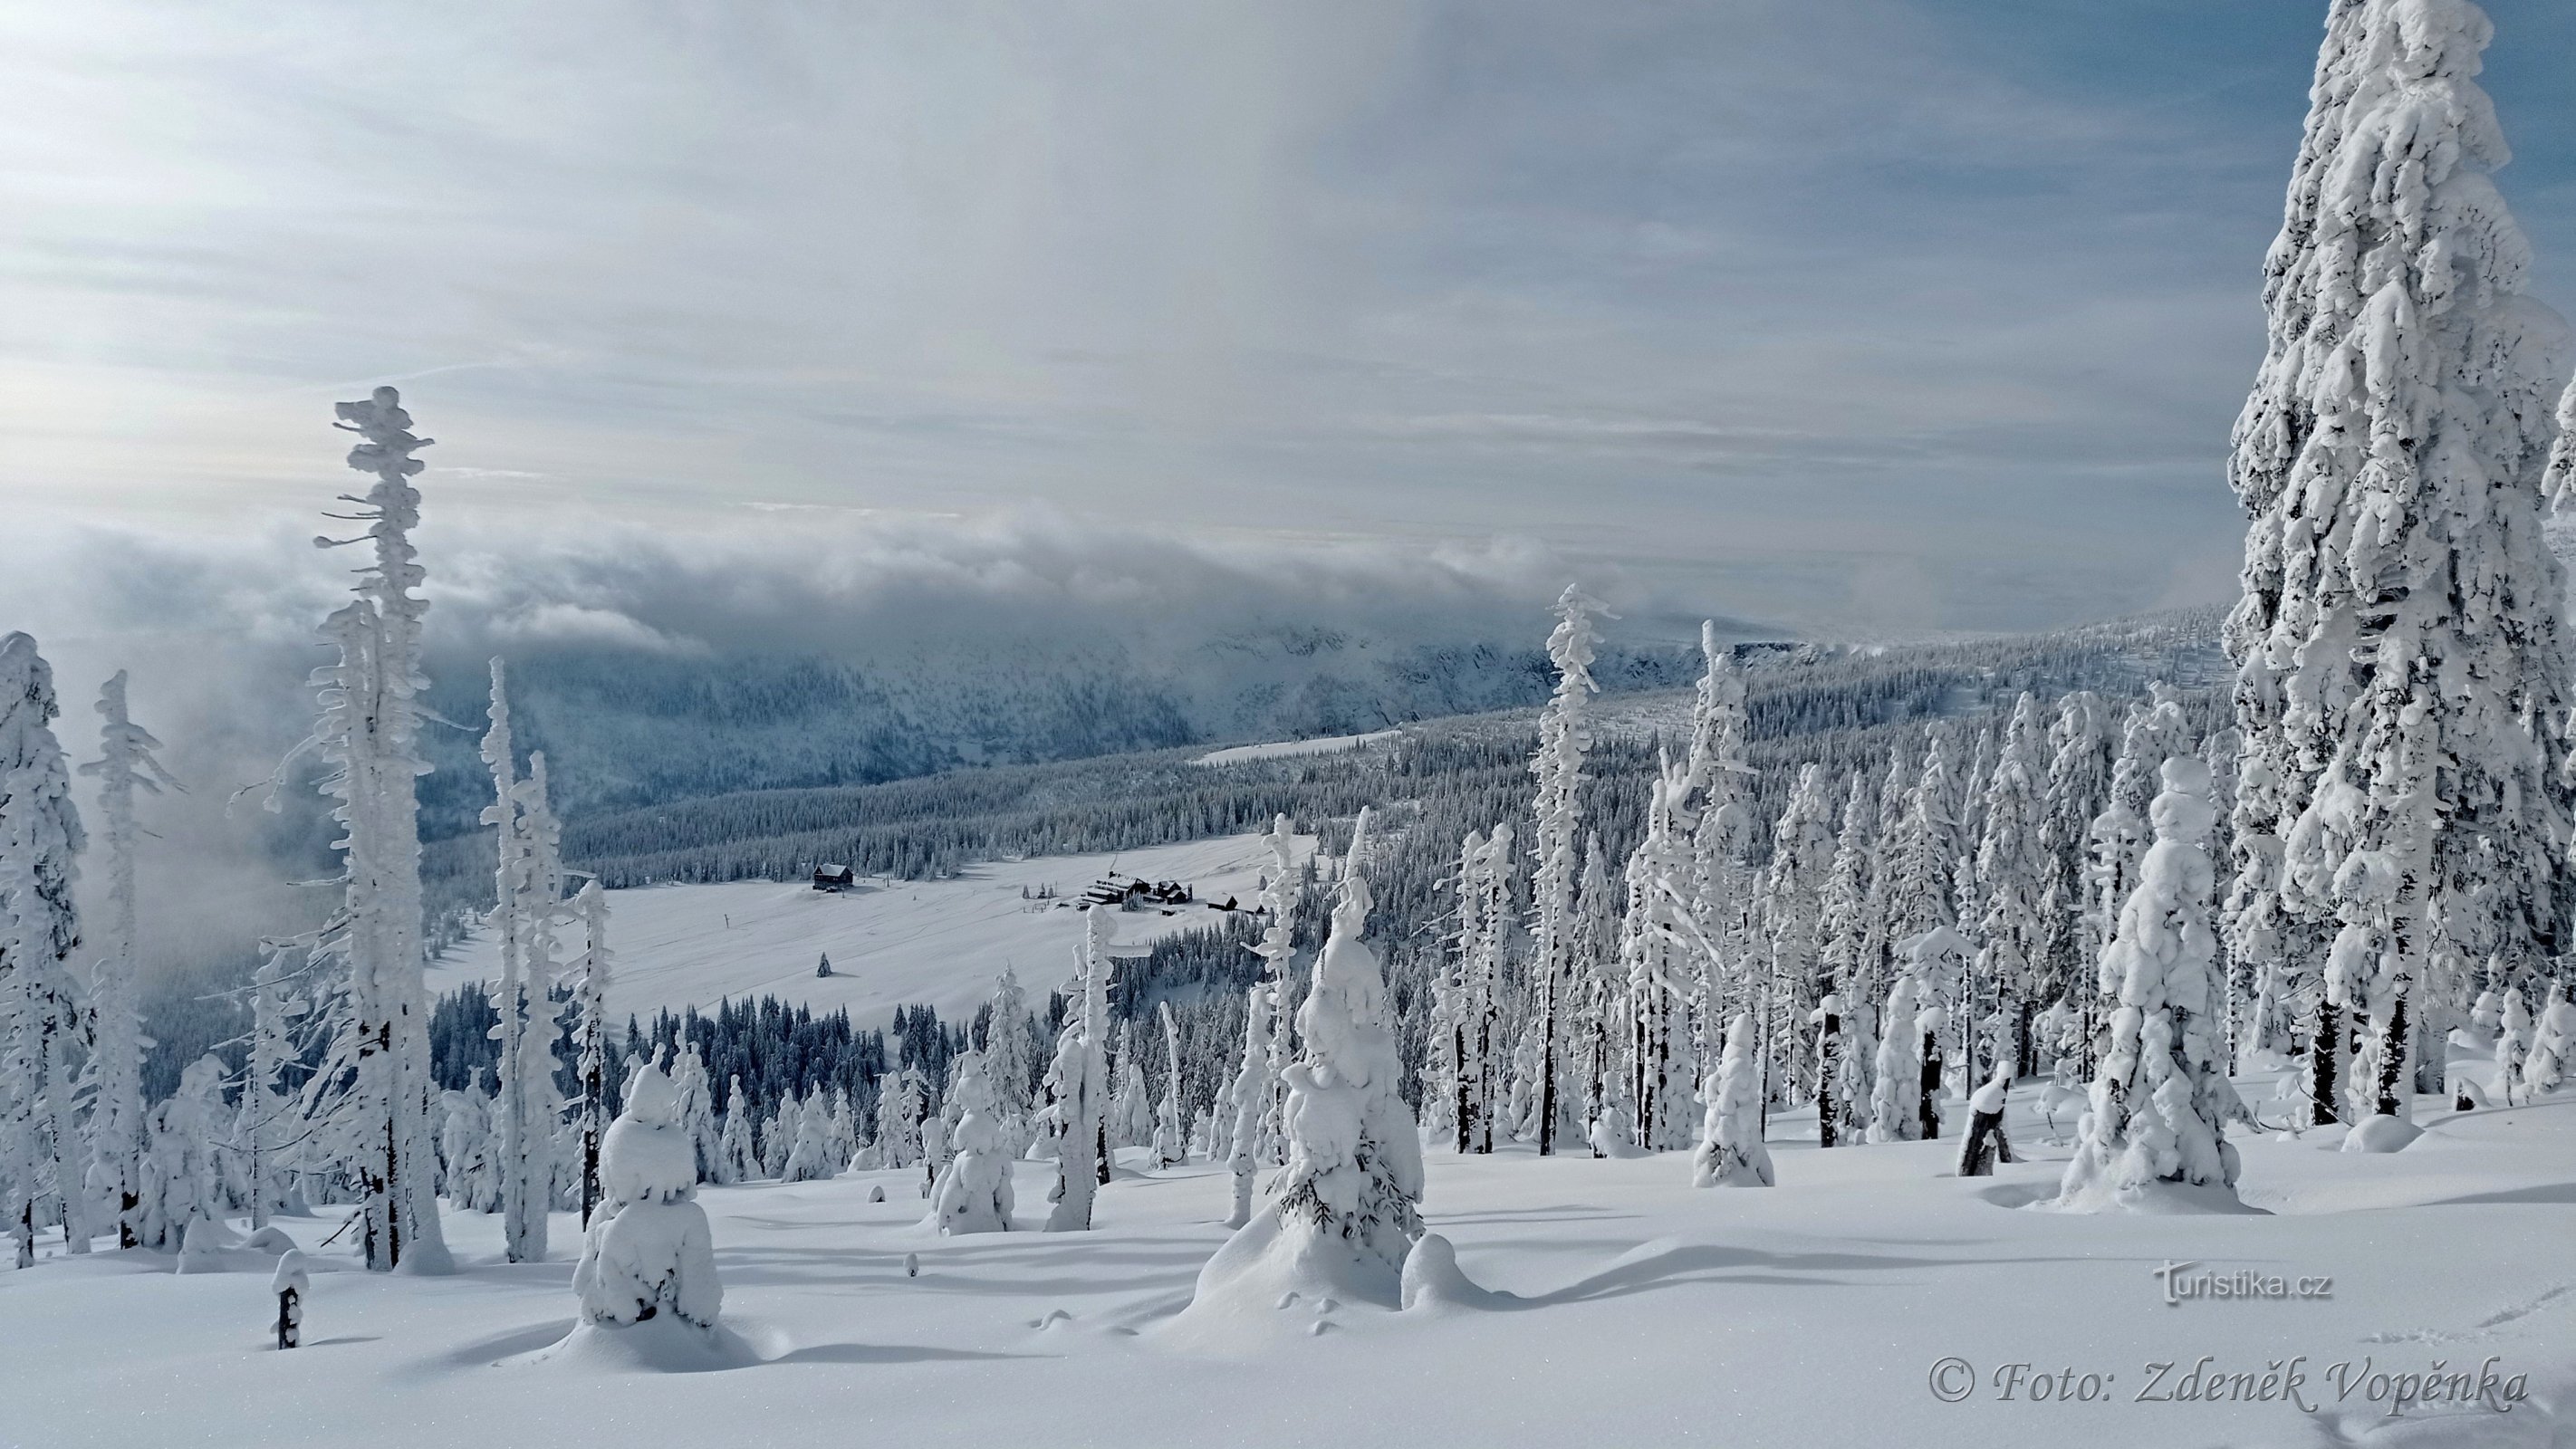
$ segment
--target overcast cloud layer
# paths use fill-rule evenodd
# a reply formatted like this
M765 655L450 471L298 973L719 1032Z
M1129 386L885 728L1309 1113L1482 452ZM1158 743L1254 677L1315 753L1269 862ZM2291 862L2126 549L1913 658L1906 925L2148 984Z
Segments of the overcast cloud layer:
M2303 112L2322 0L2030 5L2012 0L1348 3L923 4L145 5L109 2L0 11L0 496L20 608L35 578L82 590L98 570L32 554L68 526L247 541L174 556L152 590L305 620L308 560L251 569L347 485L327 404L393 379L432 433L431 518L487 545L479 588L545 626L613 628L578 568L513 569L600 548L604 520L663 532L690 579L742 596L762 571L825 572L863 599L870 568L943 568L1003 609L1025 576L1235 589L1266 538L1287 537L1324 593L1388 579L1527 603L1563 572L1615 578L1636 597L1810 629L2036 626L2221 595L2232 582L2238 525L2218 465L2261 341L2254 286ZM2500 0L2489 81L2520 158L2501 181L2541 254L2541 294L2569 311L2576 240L2576 20L2559 0ZM1414 580L1405 564L1433 540L1443 567ZM1170 543L1121 547L1132 518Z

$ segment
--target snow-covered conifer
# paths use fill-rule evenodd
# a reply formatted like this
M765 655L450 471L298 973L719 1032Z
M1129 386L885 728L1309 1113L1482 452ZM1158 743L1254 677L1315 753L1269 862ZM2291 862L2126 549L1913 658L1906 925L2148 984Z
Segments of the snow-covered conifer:
M1992 1060L2010 1060L2016 1074L2037 1070L2028 1030L2041 986L2036 972L2043 928L2042 895L2047 865L2041 833L2044 823L2046 779L2043 741L2034 698L2022 694L2007 725L1992 773L1984 785L1985 812L1975 865L1985 908L1971 997L1973 1015L1990 1012L2001 1028L1999 1042L1972 1027L1968 1039L1989 1054L1968 1064L1969 1080L1982 1079Z
M1263 974L1247 994L1246 1055L1227 1095L1234 1117L1229 1165L1235 1182L1229 1226L1240 1228L1250 1215L1254 1175L1263 1163L1278 1160L1266 1127L1275 1119L1274 1104L1279 1086L1275 1067L1287 1036L1278 1017L1284 1007L1288 963L1293 955L1290 883L1294 841L1286 815L1281 814L1263 839L1274 860L1264 879L1263 906L1267 919L1261 940L1250 949L1263 960Z
M1275 1305L1280 1287L1341 1291L1393 1305L1405 1256L1418 1232L1423 1173L1417 1127L1399 1092L1401 1066L1393 1032L1393 1012L1375 951L1364 939L1372 897L1365 877L1355 868L1345 872L1334 899L1329 936L1315 964L1313 985L1300 1009L1301 1058L1287 1071L1289 1156L1268 1204L1211 1259L1200 1275L1195 1302L1221 1297L1238 1285Z
M2365 1014L2371 1032L2356 1095L2368 1110L2402 1117L2412 1101L2411 1039L2444 963L2548 950L2564 906L2555 896L2575 785L2553 768L2565 755L2570 701L2559 566L2541 536L2539 513L2564 368L2565 324L2525 293L2532 256L2490 176L2509 157L2490 101L2475 80L2493 26L2468 0L2347 0L2332 11L2280 235L2265 262L2268 351L2233 437L2230 479L2249 516L2242 599L2225 629L2248 768L2277 775L2282 913L2335 930L2325 972L2325 1004Z
M1030 1093L1036 1076L1036 1029L1024 990L1007 962L995 983L983 1049L986 1080L994 1094L994 1118L1003 1132L1007 1149L1015 1156L1028 1146L1035 1107Z
M1651 782L1645 837L1626 865L1626 907L1622 929L1630 1037L1625 1059L1630 1076L1621 1106L1634 1113L1635 1146L1650 1151L1678 1148L1690 1140L1694 1066L1685 1009L1700 979L1698 945L1706 940L1693 916L1692 886L1699 870L1683 814L1689 783L1686 773L1666 759Z
M828 1098L818 1085L796 1106L791 1147L779 1174L782 1181L793 1182L824 1179L837 1175L843 1161L837 1154L830 1127ZM676 1114L677 1100L674 1091L671 1110ZM892 1087L892 1078L887 1078L886 1085Z
M956 1123L947 1136L954 1150L935 1181L931 1193L933 1219L942 1233L952 1234L1009 1231L1014 1206L1009 1154L998 1117L997 1102L981 1053L970 1050L959 1059L955 1084L949 1095L960 1111Z
M116 1211L120 1247L138 1246L133 1217L139 1205L144 1112L140 1072L145 1049L137 990L136 854L142 829L136 816L136 792L158 794L163 786L180 788L152 754L162 743L130 718L126 672L121 670L105 683L96 707L102 719L100 759L80 765L80 774L97 778L107 881L97 933L98 950L90 984L90 1015L94 1039L90 1054L92 1192Z
M1881 964L1870 943L1869 905L1874 807L1867 773L1853 772L1836 839L1834 856L1818 905L1819 962L1832 991L1844 1004L1839 1078L1830 1093L1842 1112L1840 1137L1854 1142L1866 1137L1877 1048L1876 1023Z
M1159 1004L1159 1016L1166 1048L1165 1088L1158 1105L1153 1143L1157 1166L1165 1169L1187 1161L1188 1145L1181 1103L1181 1052L1178 1028L1167 1000Z
M311 1099L316 1126L356 1183L362 1215L361 1252L370 1270L448 1271L451 1266L435 1205L427 1010L422 994L423 930L416 780L427 768L418 744L423 600L416 591L425 577L409 535L418 522L419 495L409 480L424 467L411 453L429 442L414 435L395 388L378 387L369 400L337 404L338 426L362 435L347 462L378 481L357 503L370 529L359 539L315 541L322 547L371 540L374 552L351 601L330 615L322 632L338 659L314 673L321 713L311 740L331 769L322 786L342 830L344 903L312 949L331 986L326 1008L333 1033Z
M605 892L596 878L585 883L574 900L574 909L584 924L584 948L568 974L573 986L575 1068L581 1094L578 1111L579 1166L577 1204L586 1227L599 1200L598 1157L607 1122L608 1057L612 1049L606 995L615 957L605 938L608 913Z
M1059 1042L1052 1078L1057 1093L1058 1175L1046 1231L1088 1231L1091 1227L1099 1172L1105 1168L1105 1115L1109 1105L1107 1062L1110 921L1107 910L1096 907L1085 913L1085 938L1080 954L1081 1011L1069 1017Z
M2064 1173L2058 1204L2072 1210L2095 1211L2132 1205L2159 1183L2232 1192L2236 1176L2236 1151L2224 1141L2224 1124L2240 1111L2225 1073L2221 992L2214 968L2213 871L2205 843L2215 819L2206 763L2191 754L2168 759L2149 816L2154 837L2101 966L2101 988L2116 1001L2077 1148Z
M714 1180L721 1184L736 1184L748 1181L760 1175L754 1141L751 1106L744 1095L740 1077L736 1074L729 1077L726 1105L717 1151L718 1170Z
M1541 1155L1554 1152L1562 1092L1559 1074L1562 1051L1564 994L1577 968L1580 930L1575 910L1582 822L1580 804L1584 759L1590 741L1584 719L1589 695L1598 691L1589 671L1600 636L1595 620L1608 616L1605 607L1570 584L1557 602L1558 623L1546 645L1558 682L1539 719L1539 744L1531 766L1537 788L1533 808L1533 899L1536 957L1532 964L1536 1014L1530 1028L1537 1056L1535 1137Z
M191 1221L221 1218L225 1209L213 1150L221 1135L224 1063L211 1053L183 1068L177 1091L152 1109L147 1120L147 1141L138 1231L141 1247L166 1252L179 1252Z
M1773 1166L1763 1139L1762 1090L1751 1016L1740 1012L1733 1019L1726 1034L1723 1056L1704 1093L1708 1103L1701 1143L1693 1155L1693 1186L1770 1186L1774 1184Z
M1881 1036L1876 1055L1868 1139L1872 1144L1920 1140L1921 1127L1916 1108L1916 1092L1921 1070L1916 1022L1918 1014L1916 984L1909 974L1896 977L1881 1024Z
M59 713L50 668L26 633L0 636L0 1033L0 1182L19 1267L30 1265L42 1198L58 1202L68 1244L86 1253L89 1239L84 1209L87 1150L78 1133L74 1050L85 1029L70 960L81 941L73 893L77 855L87 843L69 789L69 768L49 723Z
M2571 1055L2576 1055L2576 1003L2570 1003L2562 981L2552 981L2544 1006L2533 1026L2531 1043L2522 1065L2521 1086L2526 1098L2556 1090L2569 1075Z
M1885 867L1891 879L1889 896L1890 928L1896 937L1909 937L1955 921L1956 902L1954 888L1958 861L1969 852L1953 812L1951 742L1941 731L1929 731L1921 768L1904 797L1904 809L1887 844Z
M674 1085L657 1067L647 1066L627 1085L623 1110L608 1132L600 1157L605 1209L590 1226L573 1280L584 1325L623 1329L668 1313L679 1322L705 1332L716 1327L722 1300L706 1213L694 1200L698 1178L694 1144L680 1118Z

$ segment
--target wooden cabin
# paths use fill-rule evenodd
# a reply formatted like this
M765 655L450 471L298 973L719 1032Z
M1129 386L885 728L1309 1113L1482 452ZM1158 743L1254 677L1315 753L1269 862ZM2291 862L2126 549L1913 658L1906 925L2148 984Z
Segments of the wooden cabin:
M855 888L855 871L851 866L836 864L823 864L813 870L812 888L819 891L840 892Z

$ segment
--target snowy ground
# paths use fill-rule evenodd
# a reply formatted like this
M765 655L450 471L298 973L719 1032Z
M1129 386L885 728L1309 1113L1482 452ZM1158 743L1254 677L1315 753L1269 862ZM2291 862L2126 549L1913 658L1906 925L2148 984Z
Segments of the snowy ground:
M1202 902L1251 901L1271 854L1247 834L1109 854L1038 857L970 865L955 879L932 882L864 881L847 894L817 892L804 882L755 881L708 885L666 885L610 892L610 943L617 956L607 1000L618 1018L766 994L825 1010L846 1007L862 1026L875 1023L903 1004L929 1004L949 1020L971 1016L1006 962L1034 994L1066 981L1083 932L1071 899L1107 871L1192 885ZM1117 940L1124 946L1227 919L1203 905L1118 913ZM480 936L452 950L426 973L432 994L498 975L496 947ZM1021 892L1051 886L1060 894L1054 902L1024 900ZM831 955L835 975L815 977L817 956ZM1299 859L1312 850L1312 837L1299 838Z
M582 1364L503 1363L559 1338L571 1324L572 1224L558 1218L552 1262L502 1265L496 1217L450 1219L464 1272L447 1279L374 1278L324 1250L297 1352L266 1348L267 1272L174 1276L162 1256L104 1254L0 1276L0 1442L11 1446L256 1445L327 1440L383 1446L719 1444L1438 1445L2576 1444L2576 1093L2532 1107L2454 1117L2426 1101L2427 1137L2395 1157L2339 1154L2326 1136L2244 1143L2246 1198L2268 1215L2069 1217L2014 1210L2054 1182L2057 1159L2016 1102L2016 1139L2039 1157L1985 1181L1948 1178L1952 1142L1815 1151L1810 1120L1774 1119L1779 1189L1692 1191L1685 1160L1431 1156L1428 1223L1455 1241L1468 1274L1522 1298L1504 1310L1398 1315L1365 1305L1291 1305L1259 1355L1213 1354L1164 1328L1218 1242L1227 1182L1205 1167L1121 1180L1102 1192L1098 1232L942 1238L923 1230L914 1173L708 1190L727 1316L763 1359L734 1371L664 1376ZM2386 1373L2486 1363L2525 1376L2530 1399L2512 1409L2390 1411ZM2169 1391L2203 1354L2209 1376L2300 1360L2296 1404L2138 1401L2162 1361ZM2179 1260L2199 1271L2332 1278L2326 1299L2168 1303L2159 1267ZM2001 1402L1996 1373L2101 1374L2095 1402ZM1042 1218L1043 1167L1021 1164L1021 1223ZM309 1245L338 1224L335 1217L289 1225Z

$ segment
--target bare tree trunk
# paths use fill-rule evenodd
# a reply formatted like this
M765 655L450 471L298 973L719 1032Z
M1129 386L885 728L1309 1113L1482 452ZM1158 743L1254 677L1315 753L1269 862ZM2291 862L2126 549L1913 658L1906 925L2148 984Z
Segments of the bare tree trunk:
M2311 1037L2310 1126L2327 1126L2337 1121L2337 1063L2341 1027L2338 1008L2320 998L2315 1029Z

